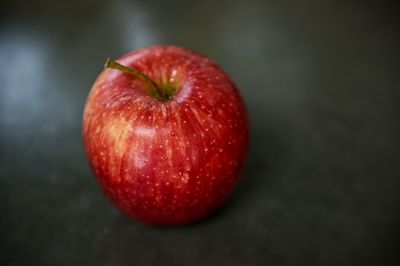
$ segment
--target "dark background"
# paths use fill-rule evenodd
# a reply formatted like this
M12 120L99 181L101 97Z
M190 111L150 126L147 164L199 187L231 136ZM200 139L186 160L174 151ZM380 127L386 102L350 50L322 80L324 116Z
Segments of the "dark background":
M395 265L400 263L400 224L399 81L399 13L394 1L199 1L49 1L19 1L1 1L0 11L0 265ZM175 44L198 51L218 61L237 83L247 104L251 119L251 151L242 181L229 202L223 208L207 219L189 226L167 229L148 227L130 220L123 215L104 197L89 168L83 149L81 135L81 117L85 99L106 58L116 58L128 52L151 44Z

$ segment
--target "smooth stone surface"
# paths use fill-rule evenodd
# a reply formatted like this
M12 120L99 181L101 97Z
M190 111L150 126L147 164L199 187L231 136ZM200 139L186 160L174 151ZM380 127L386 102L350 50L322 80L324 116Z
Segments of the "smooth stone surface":
M395 2L335 1L304 2L300 1L94 1L18 1L0 3L0 195L0 265L316 265L398 265L400 261L400 186L399 103L400 95L398 14ZM117 58L131 50L157 43L181 45L200 52L218 61L237 83L248 106L252 124L252 142L249 160L240 185L231 199L223 208L207 219L186 227L165 229L144 226L126 218L104 197L90 170L82 147L81 128L82 109L89 90L107 57Z

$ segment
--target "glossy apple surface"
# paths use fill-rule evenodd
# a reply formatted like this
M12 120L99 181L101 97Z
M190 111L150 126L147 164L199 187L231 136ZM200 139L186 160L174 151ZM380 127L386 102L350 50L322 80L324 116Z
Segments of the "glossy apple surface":
M112 69L106 69L99 75L90 92L85 106L83 118L83 135L85 147L91 167L106 196L112 200L121 210L129 216L144 223L158 225L177 225L192 222L205 216L220 206L232 191L242 171L248 148L248 119L243 101L235 85L217 64L208 58L186 49L170 46L152 46L128 54L117 60L122 65L136 69L151 79L168 97L160 98L149 84L136 76Z

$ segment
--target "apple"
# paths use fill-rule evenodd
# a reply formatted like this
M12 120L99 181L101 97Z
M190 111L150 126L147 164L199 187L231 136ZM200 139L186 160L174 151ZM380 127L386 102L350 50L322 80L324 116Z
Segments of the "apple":
M249 146L249 132L248 119L244 103L235 85L225 72L213 61L197 53L176 46L151 46L128 54L116 61L108 60L104 69L95 82L86 101L83 117L83 136L85 148L91 167L106 196L112 200L122 211L130 217L147 224L163 226L179 225L195 221L208 215L226 200L236 185L243 169Z

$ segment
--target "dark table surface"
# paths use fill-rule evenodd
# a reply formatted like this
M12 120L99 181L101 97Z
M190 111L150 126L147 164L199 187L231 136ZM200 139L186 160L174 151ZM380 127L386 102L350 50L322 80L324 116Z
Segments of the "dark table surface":
M19 1L0 4L0 202L0 265L394 265L400 263L400 236L399 69L399 23L395 2L339 1L158 1L49 1ZM218 61L237 83L247 104L251 119L251 150L246 170L236 191L226 206L207 219L189 226L166 229L148 227L126 218L104 197L90 170L84 153L81 136L81 114L86 97L107 56L116 58L129 51L152 44L175 44L198 51Z

